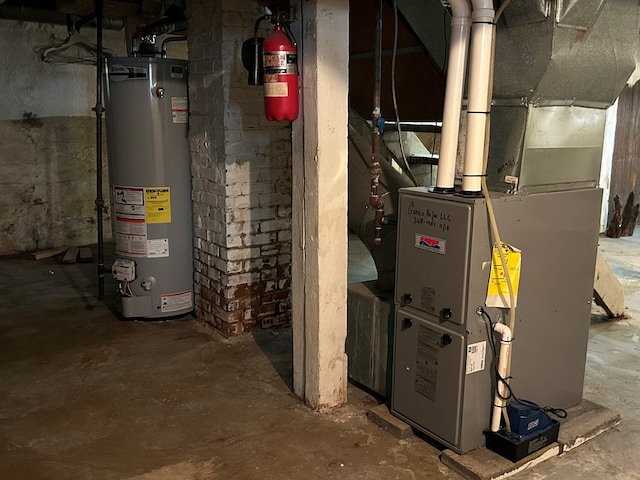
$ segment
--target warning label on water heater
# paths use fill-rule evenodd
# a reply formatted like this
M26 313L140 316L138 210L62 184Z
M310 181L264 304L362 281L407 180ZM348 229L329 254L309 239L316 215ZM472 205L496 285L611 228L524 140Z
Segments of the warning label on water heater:
M146 219L148 223L171 223L171 212L170 189L169 187L152 187L144 189L144 197L146 209Z
M159 239L151 239L147 240L147 257L152 258L169 257L169 242L168 238L163 238Z
M184 291L182 292L166 294L161 296L161 312L170 312L183 310L192 308L192 291Z
M172 119L172 123L177 124L182 124L187 123L188 119L188 101L187 97L171 97Z
M142 188L114 186L112 191L114 202L115 231L116 249L117 253L135 256L147 256L147 224L145 216L144 191Z
M171 210L170 187L134 187L112 186L112 192L114 207L115 231L116 249L118 253L135 256L154 258L169 256L169 238L148 239L148 224L171 223Z

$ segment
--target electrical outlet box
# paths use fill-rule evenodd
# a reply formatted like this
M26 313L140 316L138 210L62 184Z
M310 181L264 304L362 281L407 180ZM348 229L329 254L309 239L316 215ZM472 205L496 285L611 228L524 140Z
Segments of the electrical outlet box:
M112 275L116 281L126 281L130 282L135 280L135 263L133 260L123 259L116 259L112 266Z

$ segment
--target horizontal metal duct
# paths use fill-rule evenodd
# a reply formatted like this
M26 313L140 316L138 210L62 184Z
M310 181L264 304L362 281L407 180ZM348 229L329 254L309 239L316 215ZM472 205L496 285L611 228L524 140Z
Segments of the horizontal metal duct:
M494 99L511 99L522 104L547 105L574 105L599 108L606 108L613 103L636 67L640 11L637 0L512 0L504 12L503 18L498 26L496 45L494 85Z

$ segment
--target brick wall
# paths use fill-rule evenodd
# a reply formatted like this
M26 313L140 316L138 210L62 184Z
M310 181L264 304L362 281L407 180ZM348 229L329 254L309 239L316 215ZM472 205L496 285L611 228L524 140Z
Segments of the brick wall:
M190 145L192 162L195 239L195 286L197 318L213 326L227 336L238 334L257 326L266 327L290 323L291 201L291 129L288 123L270 123L264 118L262 87L247 85L247 72L242 65L240 53L243 41L252 36L254 23L260 14L256 2L249 0L192 0L188 2L189 40ZM264 34L268 33L269 24L265 24Z

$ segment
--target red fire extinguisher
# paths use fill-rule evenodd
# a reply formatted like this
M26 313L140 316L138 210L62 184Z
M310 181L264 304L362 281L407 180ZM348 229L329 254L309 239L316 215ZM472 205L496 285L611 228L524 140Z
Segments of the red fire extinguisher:
M264 40L262 45L263 57L265 115L268 121L292 121L296 119L298 114L298 86L297 55L296 46L283 30L280 24L276 24L273 32Z

